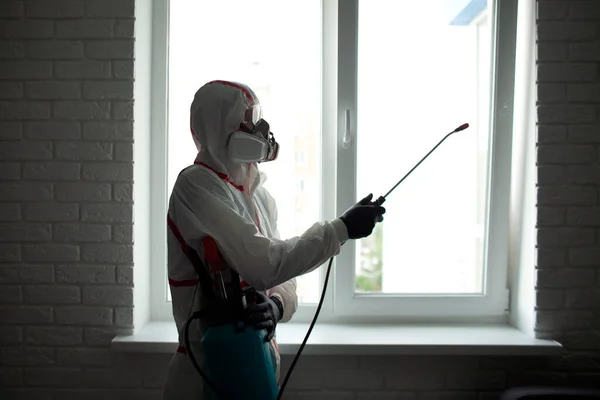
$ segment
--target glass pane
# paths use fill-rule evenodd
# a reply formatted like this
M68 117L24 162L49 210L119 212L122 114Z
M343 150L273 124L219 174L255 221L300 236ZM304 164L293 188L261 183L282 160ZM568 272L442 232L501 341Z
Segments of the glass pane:
M467 121L471 128L450 137L387 198L385 220L368 239L359 241L357 248L356 293L421 294L481 293L484 263L483 253L488 162L491 34L486 1L454 0L418 1L370 0L359 2L358 73L358 139L357 184L359 197L372 192L376 198L386 193L432 148L449 132Z
M320 134L321 9L319 0L284 2L276 0L259 0L250 2L243 0L177 0L170 3L168 140L168 183L169 195L179 172L194 161L196 154L189 127L189 109L195 93L200 86L211 80L231 80L248 84L256 93L261 103L264 117L269 123L280 145L279 159L259 166L268 174L266 186L278 203L278 226L281 238L288 238L300 234L320 218ZM298 296L301 303L317 302L319 293L319 271L298 278Z

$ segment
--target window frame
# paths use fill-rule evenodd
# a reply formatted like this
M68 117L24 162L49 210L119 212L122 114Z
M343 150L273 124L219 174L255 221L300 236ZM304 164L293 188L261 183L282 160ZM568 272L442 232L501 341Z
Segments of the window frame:
M170 5L170 0L152 0L152 30L151 103L152 114L151 119L151 153L150 174L151 178L150 199L151 206L150 239L151 243L150 250L150 320L155 321L169 321L174 320L171 301L168 300L169 293L167 263L167 226L166 213L168 201L167 197L168 183L167 179L168 173L168 142L166 133L168 130L168 56Z
M492 97L489 116L492 137L488 193L487 258L493 261L486 269L484 295L431 297L383 295L354 295L354 268L341 268L342 264L355 266L356 241L347 241L334 262L319 320L328 322L390 320L397 321L422 320L440 322L446 320L457 321L482 321L505 322L508 317L508 288L507 290L510 184L517 0L491 0L496 23L492 24L492 35L495 39L492 49ZM352 138L356 139L357 90L358 0L322 0L321 24L322 28L321 133L320 186L331 190L322 190L321 207L321 219L332 220L353 204L356 198L356 146L343 147L346 110L349 110ZM169 0L153 0L152 25L152 70L151 183L151 211L150 234L151 246L150 307L152 320L169 321L173 319L171 302L167 300L169 292L167 268L166 230L168 143L166 132L168 125L168 86ZM299 304L293 322L311 321L317 304ZM322 291L328 261L320 269L320 287Z
M489 116L491 137L488 177L487 222L485 237L486 266L484 273L484 291L482 295L417 296L413 295L368 294L355 295L355 268L336 267L334 310L336 316L349 317L392 318L396 320L437 321L481 321L486 320L498 322L507 320L509 292L507 287L510 187L512 132L512 111L514 83L517 2L513 0L491 1L494 21L491 26L493 38L491 72L492 93ZM338 75L338 143L337 174L338 210L344 210L351 206L357 197L356 188L356 146L343 147L346 113L350 115L351 139L356 138L357 107L358 0L347 0L339 3L340 38ZM356 241L348 241L335 261L337 265L355 266Z

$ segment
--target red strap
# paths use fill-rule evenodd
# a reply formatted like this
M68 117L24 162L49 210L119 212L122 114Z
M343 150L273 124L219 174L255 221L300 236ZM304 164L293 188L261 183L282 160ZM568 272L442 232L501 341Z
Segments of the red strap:
M168 226L172 232L179 242L183 249L185 247L187 248L186 244L180 232L175 224L171 218L170 215L167 215L167 220Z
M183 238L179 230L169 215L167 215L167 223L169 228L180 244L182 251L187 255L189 260L189 255L190 249L189 247ZM186 280L176 280L168 278L169 285L174 287L178 287L195 286L201 281L197 278Z
M205 236L202 241L203 245L206 263L209 265L212 274L221 271L225 271L226 267L225 263L220 254L218 250L216 241L210 236Z
M211 236L206 236L203 240L204 253L206 262L211 266L211 271L218 271L225 268L225 263L218 249L216 241ZM181 245L182 250L186 255L189 251L189 248L177 227L169 215L167 215L167 220L168 226ZM176 281L169 278L169 284L176 287L181 286L193 286L199 282L199 279ZM249 286L244 280L240 279L240 284L242 289Z
M177 349L176 352L179 353L186 355L187 355L187 349L184 347L180 345Z
M211 236L205 236L202 241L204 249L206 262L210 264L215 263L222 261L217 246L216 242Z
M218 249L216 241L210 236L206 236L203 240L203 244L205 255L206 262L210 265L212 272L222 271L226 269L226 265L225 261L222 257ZM249 286L244 280L240 278L240 284L242 289Z

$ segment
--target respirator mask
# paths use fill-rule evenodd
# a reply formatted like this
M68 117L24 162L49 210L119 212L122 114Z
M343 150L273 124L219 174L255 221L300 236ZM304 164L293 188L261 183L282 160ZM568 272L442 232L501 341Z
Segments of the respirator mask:
M243 120L240 124L239 129L231 134L228 145L228 153L230 160L236 163L249 163L273 161L277 158L279 145L274 138L273 134L267 121L262 118L262 112L260 104L253 104L245 111Z

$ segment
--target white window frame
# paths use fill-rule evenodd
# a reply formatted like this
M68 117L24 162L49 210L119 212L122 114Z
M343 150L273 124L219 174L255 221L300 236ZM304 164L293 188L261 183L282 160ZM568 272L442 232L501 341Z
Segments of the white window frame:
M151 198L150 245L150 267L151 273L150 292L150 320L155 321L173 321L172 303L168 299L169 293L167 266L167 216L168 158L168 142L166 132L168 132L168 57L170 0L153 0L152 19L152 28L151 107L152 111L151 120L151 164L150 178L151 185L150 192Z
M490 0L496 22L492 26L492 35L496 40L492 47L492 96L489 116L492 139L489 175L487 214L488 219L485 250L487 263L484 278L484 293L480 295L424 296L374 294L354 294L355 268L340 267L355 264L356 242L348 240L335 260L319 320L328 322L365 321L497 322L507 322L508 315L507 267L508 263L510 184L517 0ZM356 198L356 157L355 134L357 107L357 58L358 0L322 0L322 116L321 187L332 189L322 191L321 218L331 220L353 204ZM169 0L153 0L152 92L151 189L151 320L172 320L172 305L167 300L168 290L166 260L167 159L168 65ZM300 304L292 321L305 322L312 319L317 304ZM352 141L349 148L342 147L347 111L349 114ZM320 287L322 288L327 268L327 262L320 269Z
M507 277L508 255L511 151L512 141L512 116L516 31L516 17L517 1L491 1L495 22L492 26L492 35L496 40L492 47L492 96L490 110L491 145L490 152L488 203L486 209L488 221L486 233L484 283L483 293L479 295L453 295L435 296L355 294L355 268L336 268L334 310L336 315L347 317L391 318L404 320L427 321L506 321L508 317L508 300ZM338 210L348 209L357 197L356 188L356 145L345 149L341 146L345 131L344 122L348 111L350 115L351 138L355 137L357 106L357 84L358 0L349 0L339 2L339 24L340 45L338 51L339 62L338 77L338 131L337 176ZM348 241L336 261L340 266L355 266L356 241Z

